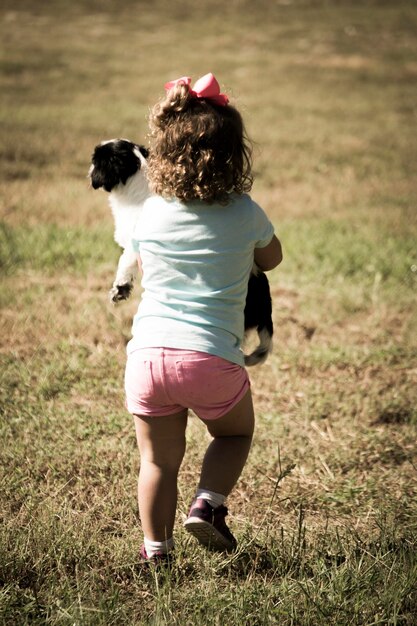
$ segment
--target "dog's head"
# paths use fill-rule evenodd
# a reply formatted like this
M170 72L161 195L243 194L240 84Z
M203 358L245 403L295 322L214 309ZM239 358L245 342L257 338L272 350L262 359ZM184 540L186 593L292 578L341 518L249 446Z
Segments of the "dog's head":
M124 139L114 139L112 140L103 142L95 147L92 157L92 164L89 171L92 187L95 189L102 187L108 192L112 192L113 188L120 184L125 185L129 178L138 172L146 162L148 154L148 150L144 147Z

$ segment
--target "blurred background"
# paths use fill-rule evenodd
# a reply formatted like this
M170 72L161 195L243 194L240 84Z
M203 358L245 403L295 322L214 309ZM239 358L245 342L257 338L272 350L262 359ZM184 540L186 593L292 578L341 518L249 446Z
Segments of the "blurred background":
M4 506L0 545L1 617L5 623L142 623L351 624L414 624L416 567L416 318L417 8L414 0L204 0L89 0L3 0L1 8L0 147L0 425L2 439L0 485ZM138 530L135 494L138 461L131 424L122 404L125 349L140 290L124 305L114 307L106 300L120 251L113 240L113 225L105 193L91 190L87 176L93 147L102 140L121 136L146 145L148 109L164 94L164 82L188 74L194 80L211 71L242 114L254 146L254 198L266 209L283 244L284 263L270 274L274 305L275 351L267 365L251 370L258 424L252 455L230 507L244 556L226 563L216 556L202 558L179 532L180 559L176 575L187 584L172 597L170 587L153 587L136 571ZM197 421L191 418L179 500L179 522L187 510L205 440ZM219 567L225 584L219 588Z

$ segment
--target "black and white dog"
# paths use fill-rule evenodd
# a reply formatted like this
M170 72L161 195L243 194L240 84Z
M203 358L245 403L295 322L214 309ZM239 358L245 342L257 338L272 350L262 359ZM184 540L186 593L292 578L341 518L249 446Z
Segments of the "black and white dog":
M131 239L143 203L150 194L146 174L148 150L142 146L123 139L115 139L100 143L94 150L89 174L93 189L104 188L109 194L109 201L115 223L115 241L124 249L119 261L115 279L110 294L111 300L115 302L129 298L138 271L137 256L132 247ZM245 355L245 366L251 366L264 362L272 348L273 325L272 320L272 305L269 284L266 275L254 266L249 282L244 314L245 322L245 333L256 329L260 342L258 346L250 355Z

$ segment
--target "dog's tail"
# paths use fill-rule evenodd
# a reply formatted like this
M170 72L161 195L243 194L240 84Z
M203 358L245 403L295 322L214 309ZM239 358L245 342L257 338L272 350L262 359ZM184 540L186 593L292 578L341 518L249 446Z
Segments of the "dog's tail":
M245 366L249 367L252 366L263 363L265 361L272 350L272 337L273 333L272 322L270 328L264 327L260 329L258 327L258 334L260 342L257 348L250 354L244 356Z
M272 303L268 279L264 273L254 268L249 280L245 311L245 331L253 330L257 331L260 343L251 354L244 356L245 366L253 366L264 362L272 350L273 327L272 316Z

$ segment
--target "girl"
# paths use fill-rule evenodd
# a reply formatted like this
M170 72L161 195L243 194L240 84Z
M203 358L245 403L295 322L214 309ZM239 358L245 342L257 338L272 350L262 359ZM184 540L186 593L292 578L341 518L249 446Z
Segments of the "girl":
M251 189L251 151L240 114L229 102L213 75L208 73L191 88L191 79L184 77L166 84L167 96L152 109L150 117L150 152L148 174L153 196L145 202L133 241L141 263L143 295L133 324L133 337L129 343L125 382L128 409L134 416L141 461L138 484L139 511L144 535L141 557L146 560L166 559L173 546L173 530L177 500L177 476L185 451L185 432L189 408L204 422L212 438L204 457L197 491L184 527L203 544L217 550L231 550L237 544L225 521L227 511L224 502L239 478L249 453L254 425L254 415L249 380L244 365L241 343L244 329L244 308L248 281L253 261L264 271L276 267L282 260L281 246L265 213L246 193Z

